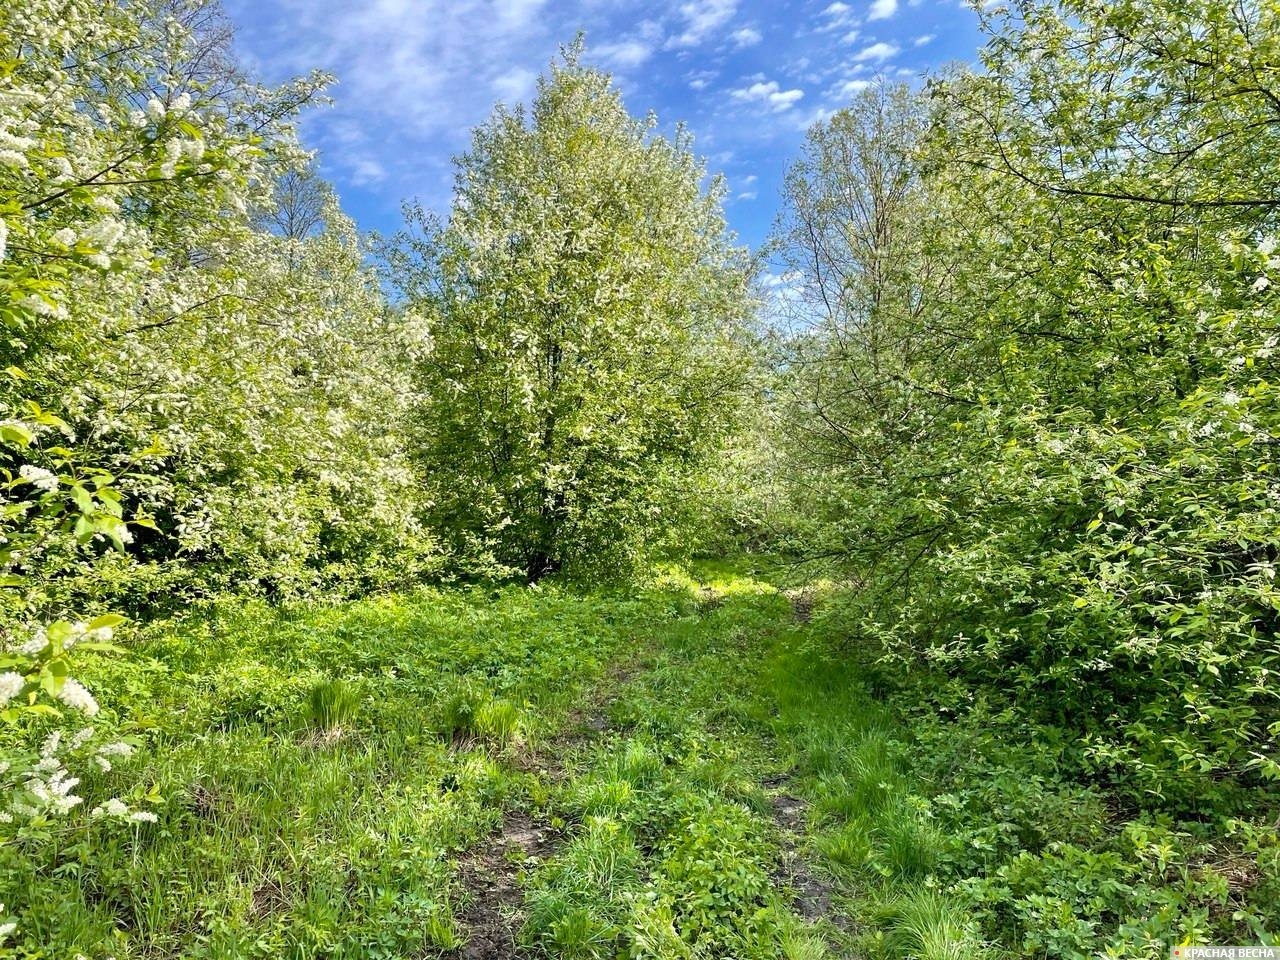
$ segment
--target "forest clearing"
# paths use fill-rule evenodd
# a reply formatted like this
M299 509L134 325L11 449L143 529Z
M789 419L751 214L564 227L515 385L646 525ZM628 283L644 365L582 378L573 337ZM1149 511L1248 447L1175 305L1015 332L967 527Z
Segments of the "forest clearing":
M802 3L798 24L755 0L700 0L657 6L626 30L599 19L626 6L498 0L270 3L206 0L12 0L0 9L0 959L81 960L188 958L547 958L691 960L1179 958L1184 947L1280 947L1280 521L1277 278L1280 263L1280 6L1275 0L1018 0L970 5L981 45L961 61L920 60L961 12L945 2ZM436 122L357 71L346 77L371 117L361 128L333 75L297 67L341 58L345 32L372 38L377 63L415 96L441 83L424 38L444 34L442 62L472 86L457 25L543 46L569 23L541 75L518 65L487 77L446 197L431 193L440 158L406 154L397 138ZM676 117L632 113L646 70L679 86ZM733 126L777 194L766 231L750 215L764 181L723 145ZM364 225L395 177L422 188L385 231ZM781 52L783 41L842 51L825 64ZM713 127L697 142L683 109Z

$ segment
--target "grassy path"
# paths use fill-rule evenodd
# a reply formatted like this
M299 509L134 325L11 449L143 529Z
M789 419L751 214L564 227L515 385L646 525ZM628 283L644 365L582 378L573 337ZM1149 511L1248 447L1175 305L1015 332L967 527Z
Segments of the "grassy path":
M145 958L499 957L816 958L827 956L943 956L965 933L929 888L909 886L928 877L941 840L917 811L883 719L855 681L806 648L812 632L786 595L748 574L705 570L701 582L679 575L639 592L577 594L555 588L437 591L288 613L256 606L207 611L151 630L131 657L98 663L97 688L116 691L107 722L144 743L139 761L86 783L90 797L151 792L159 824L121 830L104 824L67 839L54 866L16 844L0 849L6 871L25 881L0 893L10 914L21 917L26 956ZM906 893L892 915L867 920L867 864Z

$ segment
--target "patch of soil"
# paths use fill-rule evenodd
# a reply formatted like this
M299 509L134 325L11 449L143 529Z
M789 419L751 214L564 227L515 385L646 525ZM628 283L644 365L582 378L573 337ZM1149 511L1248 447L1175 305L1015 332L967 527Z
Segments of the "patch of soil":
M780 776L766 779L763 784L770 793L772 817L782 836L782 851L776 880L793 890L795 908L801 917L810 922L826 919L842 928L841 917L833 913L830 886L810 869L799 848L799 842L805 830L807 805L804 800L788 793L785 789L788 777Z
M261 920L285 909L289 903L289 899L282 885L276 879L268 879L254 889L252 896L252 914L255 920Z
M544 859L554 850L556 838L548 828L540 827L522 811L512 811L501 827L479 850L473 852L459 864L459 877L471 897L457 916L468 940L450 954L463 960L500 960L519 956L516 939L521 923L520 909L523 899L518 880L526 861L532 858Z
M710 586L703 586L699 588L698 597L698 606L701 613L708 613L717 609L724 603L724 596L720 593Z
M793 619L798 623L805 624L811 620L814 601L813 591L806 587L785 591L785 594L792 604Z
M543 860L553 855L561 838L551 828L537 824L524 810L509 811L500 830L459 863L459 880L470 896L457 916L468 940L449 954L461 960L504 960L520 956L516 938L523 919L520 914L523 898L518 877L530 859ZM513 759L517 768L555 782L565 779L564 759L573 749L609 733L610 724L606 711L617 697L617 691L644 667L642 659L633 657L613 665L586 699L585 703L570 714L565 730L535 750L520 751ZM469 749L474 743L454 739L454 749Z

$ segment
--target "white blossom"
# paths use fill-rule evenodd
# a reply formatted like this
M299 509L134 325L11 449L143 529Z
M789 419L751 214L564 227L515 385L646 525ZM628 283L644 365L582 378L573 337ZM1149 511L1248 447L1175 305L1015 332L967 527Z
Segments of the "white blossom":
M29 639L16 647L18 653L28 657L32 657L38 655L50 644L46 633L43 628L37 628Z
M95 808L91 812L91 816L107 816L122 817L128 814L128 808L126 804L118 798L111 798Z
M1254 282L1251 287L1252 292L1257 293L1262 292L1270 286L1270 280L1264 276L1259 276Z
M154 823L159 820L155 813L148 811L137 811L129 815L129 820L136 822L140 822Z
M53 492L58 489L59 481L56 475L46 469L30 464L23 464L19 470L20 478L40 490L46 492Z
M65 314L65 310L59 306L51 303L42 297L35 294L29 294L14 301L17 305L27 308L38 315L53 318L62 318Z
M124 224L114 218L108 217L96 223L83 233L84 239L103 252L109 252L113 250L123 237L125 230Z
M68 678L57 694L57 699L72 708L80 711L92 717L98 713L99 707L92 695L81 683L73 678Z
M151 97L148 101L145 108L147 117L153 121L160 121L165 117L166 109L162 101L155 97Z
M24 676L12 671L0 674L0 707L4 707L22 690L26 682Z

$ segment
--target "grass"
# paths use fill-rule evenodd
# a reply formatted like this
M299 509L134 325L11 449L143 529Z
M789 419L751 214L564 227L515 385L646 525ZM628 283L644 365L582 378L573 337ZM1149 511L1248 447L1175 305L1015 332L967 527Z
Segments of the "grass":
M527 957L944 960L965 956L1088 956L1108 947L1118 956L1163 957L1173 940L1271 939L1280 885L1275 831L1240 822L1225 841L1206 826L1120 821L1098 788L1061 779L1045 750L989 723L930 717L883 696L893 685L839 648L821 618L801 625L755 559L699 567L697 578L669 569L643 590L576 592L562 587L432 590L332 607L213 607L144 630L130 656L93 664L105 725L143 744L131 765L88 776L84 792L95 800L120 793L160 816L157 825L34 825L0 845L0 898L21 926L0 956L105 958L426 957L446 955L474 937L507 935ZM531 824L537 841L511 834L513 824ZM823 907L801 917L806 896Z

